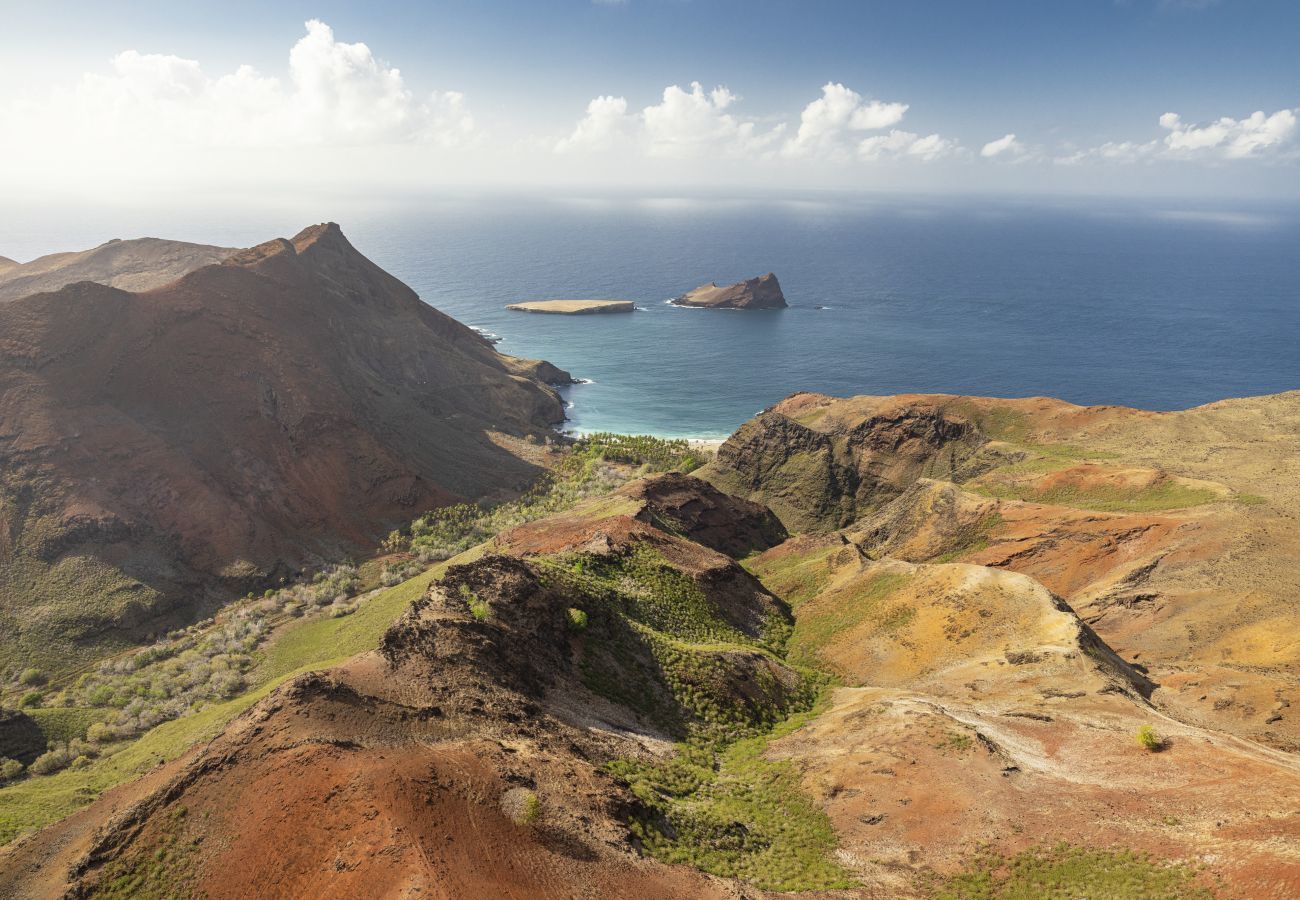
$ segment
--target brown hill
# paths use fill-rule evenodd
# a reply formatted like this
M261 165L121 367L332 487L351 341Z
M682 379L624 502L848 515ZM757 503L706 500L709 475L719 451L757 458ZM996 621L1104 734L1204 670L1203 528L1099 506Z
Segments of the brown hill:
M0 896L28 897L122 889L173 896L442 896L558 897L563 896L734 897L750 895L718 878L642 858L625 826L638 797L601 765L614 758L663 757L687 729L744 730L783 712L806 692L800 676L769 651L763 635L773 622L788 623L788 609L725 556L625 516L588 518L581 548L546 552L544 531L526 525L504 542L526 556L489 555L453 567L386 632L378 649L325 674L302 676L284 685L229 726L216 740L0 855ZM656 590L675 577L717 588L717 610L686 610ZM575 631L568 611L577 606L589 615ZM584 517L570 514L565 521L575 535Z
M76 282L89 281L132 291L144 291L163 286L202 266L220 263L238 251L234 249L153 238L114 240L86 251L50 254L22 264L0 256L0 302L42 292L54 291Z
M489 555L455 566L386 633L380 648L326 674L299 677L266 698L209 744L102 799L76 816L0 853L0 893L17 897L89 895L105 890L218 897L323 895L765 897L744 879L773 876L747 864L805 834L808 809L764 805L775 780L790 777L838 840L835 859L858 885L815 897L919 897L981 853L1009 854L1057 840L1100 851L1135 850L1191 866L1179 889L1146 890L1147 868L1107 896L1244 896L1292 896L1300 885L1300 769L1293 756L1184 720L1158 702L1162 687L1113 652L1062 599L1029 574L963 562L911 561L875 554L984 553L1041 529L1051 511L1022 501L1000 501L1007 523L989 521L982 496L936 481L903 492L859 533L796 536L746 562L772 594L722 555L688 540L668 517L633 518L655 497L671 496L673 509L717 510L725 501L694 479L673 476L630 486L616 496L503 534ZM757 750L739 743L712 768L693 760L647 791L609 767L609 760L664 760L676 751L668 741L695 727L750 732L782 717L799 691L799 675L782 657L834 671L841 685L801 723ZM688 826L708 859L735 859L735 882L647 858L646 834ZM1104 522L1132 532L1132 515L1100 514L1091 522L1060 506L1062 521L1033 557L1041 560L1076 534L1090 548ZM738 502L736 535L715 519L702 532L716 543L743 547L754 528L753 507ZM1158 753L1138 747L1133 733L1154 722L1165 741ZM794 634L765 644L772 620L788 621L788 606L794 606ZM794 845L784 863L795 876L819 863ZM678 810L671 822L645 815L648 802ZM1072 893L1089 888L1087 863L1078 862ZM988 537L987 545L946 521L949 514ZM588 615L581 630L571 626L575 607Z
M138 293L86 282L0 304L0 661L74 664L122 641L191 618L231 593L291 572L321 554L331 559L373 545L390 529L430 506L517 491L540 471L521 437L544 434L563 417L562 403L551 389L524 374L538 368L500 355L475 332L424 304L413 291L360 255L330 223L247 250L155 289Z

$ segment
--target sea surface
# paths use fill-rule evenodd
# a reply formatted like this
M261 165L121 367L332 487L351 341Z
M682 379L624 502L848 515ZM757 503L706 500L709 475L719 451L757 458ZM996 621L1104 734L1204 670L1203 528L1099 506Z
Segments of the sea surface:
M0 254L19 259L144 234L243 246L294 232L313 221L336 218L359 250L413 287L430 304L499 338L502 352L548 360L591 382L566 389L571 428L721 438L761 409L800 389L838 395L936 392L1004 396L1051 395L1082 404L1117 404L1163 410L1184 408L1219 399L1300 388L1300 210L1293 206L1085 200L1021 200L811 195L767 198L443 197L334 210L326 204L291 210L209 213L89 210L70 221L55 215L9 218L0 228ZM791 308L780 311L719 311L673 308L666 300L706 281L729 282L776 271ZM570 317L509 312L507 303L547 298L616 298L636 301L634 314Z

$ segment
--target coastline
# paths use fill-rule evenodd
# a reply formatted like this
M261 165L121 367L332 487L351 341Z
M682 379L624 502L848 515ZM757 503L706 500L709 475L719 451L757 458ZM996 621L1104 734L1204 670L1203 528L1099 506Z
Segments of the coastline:
M675 435L640 432L625 432L629 434L637 433L664 440L685 440L692 449L712 453L716 452L728 438L714 436L710 437L682 435ZM596 430L587 430L565 429L560 432L574 438L579 438L587 434L600 433Z

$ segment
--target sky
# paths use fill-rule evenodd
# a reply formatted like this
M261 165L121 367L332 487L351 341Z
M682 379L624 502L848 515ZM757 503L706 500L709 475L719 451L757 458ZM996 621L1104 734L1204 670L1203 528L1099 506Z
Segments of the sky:
M696 190L798 190L1190 196L1300 200L1300 2L1293 0L918 0L835 2L820 0L453 0L449 2L105 3L70 0L38 4L0 1L0 190L12 198L84 197L117 202L190 193L271 196L301 191L386 195L456 189L657 191Z

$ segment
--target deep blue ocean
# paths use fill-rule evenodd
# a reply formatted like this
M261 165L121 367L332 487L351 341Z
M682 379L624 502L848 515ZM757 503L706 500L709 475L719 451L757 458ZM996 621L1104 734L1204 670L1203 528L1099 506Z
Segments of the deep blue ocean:
M446 313L499 337L503 353L545 358L592 383L566 389L573 429L723 437L757 411L800 389L836 394L938 392L1004 396L1051 395L1082 404L1120 404L1167 411L1230 397L1300 388L1300 208L1280 206L1102 201L1031 201L887 197L743 199L517 198L498 197L431 200L373 207L212 215L88 212L75 223L37 216L0 225L0 254L25 260L43 251L87 247L113 236L157 235L241 246L294 232L311 221L337 218L354 245ZM680 309L664 301L706 281L728 282L776 271L791 307L785 311L745 312ZM564 317L508 312L504 305L526 299L589 298L633 299L640 309L631 315Z

